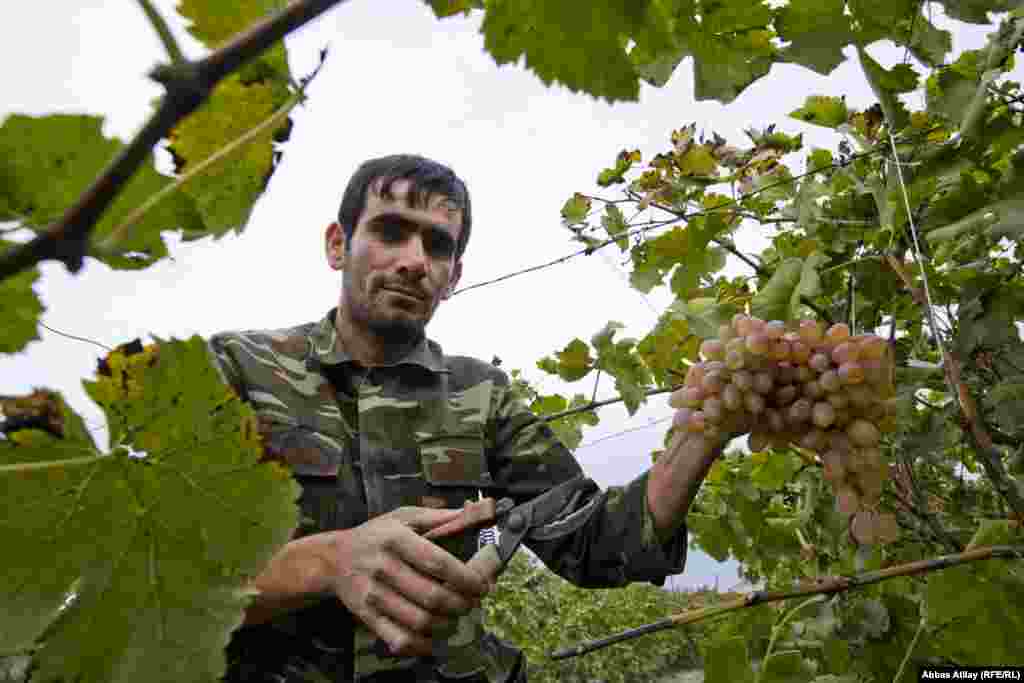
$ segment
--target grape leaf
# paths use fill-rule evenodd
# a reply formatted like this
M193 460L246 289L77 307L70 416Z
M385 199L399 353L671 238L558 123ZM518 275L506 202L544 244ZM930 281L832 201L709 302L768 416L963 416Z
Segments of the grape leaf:
M890 70L886 70L863 49L858 47L858 55L873 92L880 102L886 121L894 132L901 130L909 123L909 112L896 95L907 92L917 89L918 76L908 64L897 64Z
M615 378L615 385L630 415L634 414L645 399L646 390L652 380L650 372L643 363L635 348L636 344L634 339L613 340L615 333L624 327L621 323L610 321L603 329L593 336L591 343L598 354L595 366Z
M1024 581L1018 572L1014 574L1009 561L989 560L984 568L968 565L949 568L928 575L924 598L928 621L936 630L934 636L936 646L949 657L964 664L981 665L986 661L1004 662L1008 665L1024 665L1024 653L1020 651L1018 634L1024 629Z
M715 299L707 297L700 297L689 300L678 299L671 305L670 310L674 313L683 317L689 325L689 332L702 339L713 339L718 337L720 325L730 322L739 309L736 305L720 303Z
M811 681L814 669L798 650L785 651L773 652L763 663L763 669L759 679L760 683L795 683Z
M760 452L751 454L750 459L753 466L750 479L758 489L769 491L777 491L787 484L800 469L803 463L799 458L788 452L774 453Z
M780 39L791 43L781 51L779 60L799 64L824 75L831 73L845 58L841 49L854 39L849 17L844 14L844 0L792 0L779 9L775 24Z
M926 240L932 243L937 243L954 239L973 232L986 231L995 238L1006 237L1013 239L1024 239L1024 199L1005 199L987 205L948 225L929 231L926 235Z
M591 206L591 201L585 196L579 193L576 193L566 201L561 210L564 225L572 225L585 222L586 218Z
M123 147L121 140L102 136L102 117L60 114L41 117L10 115L0 127L0 205L5 205L15 214L1 217L22 219L25 226L39 232L57 219L70 207ZM120 249L131 252L132 256L91 255L118 269L143 268L168 254L160 235L161 231L180 230L203 235L206 229L194 203L184 194L176 189L149 210L124 240L118 243ZM91 234L96 238L108 236L130 212L156 193L166 188L173 181L155 171L151 155L126 185L95 226Z
M705 674L705 683L738 683L755 680L745 639L741 638L724 638L719 640L714 640L707 646Z
M937 69L926 80L926 93L927 109L930 114L942 116L955 127L959 126L977 92L978 76L977 66L981 54L977 51L969 51L962 54L953 65Z
M980 547L1003 545L1018 545L1024 537L1024 532L1019 525L1014 524L1007 520L984 519L979 524L978 528L965 550L969 550ZM986 569L990 568L986 565Z
M610 238L628 231L628 227L625 217L620 209L615 204L607 204L601 223ZM625 236L617 239L615 243L619 248L622 253L629 249L629 238Z
M484 4L483 0L426 0L428 5L432 8L435 14L439 18L443 18L462 13L468 15L472 9L484 9Z
M999 383L992 387L984 396L984 404L993 411L995 422L1000 428L1011 435L1024 436L1024 422L1020 419L1024 412L1024 381L1010 379Z
M540 369L552 374L556 374L565 381L572 382L581 379L588 374L593 367L594 360L590 355L589 346L583 341L577 338L567 344L563 350L556 352L554 360L550 357L540 360L537 365Z
M0 353L16 353L25 348L29 342L38 339L38 322L44 308L33 287L40 277L38 267L25 270L15 276L0 280L0 320L4 321L0 337ZM15 244L0 239L0 255Z
M614 167L602 170L597 179L598 186L605 187L625 182L624 174L632 168L633 164L641 161L641 153L637 150L623 150L617 155L616 162ZM616 208L614 204L609 204L607 208Z
M921 13L920 3L916 0L849 0L848 5L854 24L858 26L857 41L859 45L867 45L877 40L887 38L901 45L905 42L910 24L914 21L914 16Z
M223 0L213 3L203 0L181 0L177 8L178 13L191 21L189 32L211 49L216 49L257 22L267 18L285 7L287 0ZM259 56L241 68L237 73L245 83L271 75L286 82L291 78L283 41L278 41Z
M713 99L726 104L732 102L752 83L767 74L771 67L775 50L771 41L772 31L751 29L728 36L711 35L700 30L688 36L690 48L694 57L694 98L698 101Z
M712 153L710 145L692 145L686 152L676 158L681 176L710 176L714 174L717 168L717 162Z
M267 79L247 83L237 73L222 81L205 104L171 131L169 150L174 158L176 173L187 173L242 135L269 118L289 97L287 88L275 80ZM265 188L276 167L274 140L279 130L287 130L285 123L276 130L266 130L204 169L201 173L183 186L183 190L195 203L209 232L218 237L233 229L240 232L247 222L256 201ZM185 240L199 236L185 233Z
M864 637L877 639L883 637L891 628L890 613L882 601L874 599L867 599L857 603L853 610L855 622L857 631Z
M807 97L804 106L788 114L791 117L803 121L826 127L835 128L847 121L848 111L845 103L841 98L828 96L812 95Z
M820 278L817 271L820 266L828 260L826 256L820 252L814 252L804 260L796 257L787 259L778 265L768 282L764 285L751 302L751 310L752 314L765 320L792 320L798 317L803 306L801 302L802 297L814 298L820 290Z
M929 66L936 67L944 63L946 56L952 48L952 34L948 31L939 29L920 13L913 19L913 32L907 46L916 58Z
M638 80L619 35L646 34L648 13L644 3L635 3L628 0L613 0L590 6L585 15L573 4L543 2L539 0L497 0L488 4L481 29L485 37L485 46L499 65L517 62L525 56L525 66L535 72L546 86L558 81L574 92L584 91L609 101L636 101L639 93ZM659 30L652 22L651 30Z
M216 680L224 671L224 649L231 631L239 625L246 597L243 587L288 539L297 523L295 500L299 490L287 471L274 464L258 464L262 454L254 414L219 378L202 339L161 341L137 355L121 349L108 356L95 381L85 383L87 392L105 410L115 450L103 456L74 427L61 438L39 428L19 431L0 443L0 477L7 479L0 502L0 543L10 551L0 571L0 650L22 649L43 635L33 680L45 683L62 680L149 681ZM75 425L66 407L61 403L65 424Z
M668 370L682 371L682 358L696 359L700 340L689 333L689 327L685 319L669 311L660 317L656 326L638 344L637 351L659 385L666 386L677 382L678 378L671 376Z
M1021 7L1019 0L938 0L951 18L970 23L984 24L990 21L988 14L992 12L1005 12Z

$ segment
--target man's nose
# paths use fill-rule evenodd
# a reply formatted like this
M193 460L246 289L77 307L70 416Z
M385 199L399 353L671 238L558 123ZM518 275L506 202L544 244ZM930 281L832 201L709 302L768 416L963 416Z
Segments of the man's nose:
M427 273L428 265L428 259L422 236L418 235L413 235L405 241L400 252L399 271L405 271L414 276L422 276Z

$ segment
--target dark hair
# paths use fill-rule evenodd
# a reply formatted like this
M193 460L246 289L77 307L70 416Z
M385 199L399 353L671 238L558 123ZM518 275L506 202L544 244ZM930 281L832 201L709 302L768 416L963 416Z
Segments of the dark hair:
M350 246L353 234L364 209L369 188L376 180L381 179L380 196L392 200L391 186L394 181L401 179L411 180L411 202L413 206L424 205L431 194L440 194L451 200L462 213L462 226L455 253L456 261L462 256L470 235L471 223L471 204L468 190L464 182L448 167L438 162L417 155L398 154L369 160L361 164L349 181L337 216L346 237L346 249Z

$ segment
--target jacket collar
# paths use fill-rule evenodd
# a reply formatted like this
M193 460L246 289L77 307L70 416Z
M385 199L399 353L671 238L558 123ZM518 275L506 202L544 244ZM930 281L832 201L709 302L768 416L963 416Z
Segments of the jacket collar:
M335 366L356 361L339 345L335 322L336 308L332 308L320 322L314 324L307 336L311 357L317 364L324 366ZM439 345L423 336L418 344L405 356L387 367L406 365L418 366L432 373L446 373L450 372L445 363L443 353Z

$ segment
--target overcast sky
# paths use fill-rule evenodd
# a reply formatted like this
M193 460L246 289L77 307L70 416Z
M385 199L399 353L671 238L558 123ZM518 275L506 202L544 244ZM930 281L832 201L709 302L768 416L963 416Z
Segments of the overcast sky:
M670 131L692 122L742 145L744 128L775 123L787 133L804 132L806 146L836 146L835 134L785 118L809 94L845 94L851 107L864 108L875 101L855 64L848 61L828 77L781 64L727 107L712 102L694 103L691 68L685 63L664 89L642 88L640 102L610 105L542 83L521 67L497 67L482 46L479 15L438 22L423 3L361 0L347 3L289 37L287 44L293 74L303 76L315 67L319 50L329 45L330 57L310 90L308 103L293 114L295 125L281 162L243 235L183 244L169 237L173 258L142 272L114 272L92 261L74 278L59 265L45 264L38 290L47 308L42 321L51 327L112 346L135 338L206 336L221 330L288 326L318 319L336 302L341 278L323 262L323 229L334 218L347 177L364 159L399 152L419 153L446 162L468 183L474 203L474 233L465 256L463 286L564 255L580 248L560 225L559 208L574 191L613 196L595 185L596 176L624 148L640 148L645 161L666 147ZM87 113L107 116L105 133L128 140L148 116L152 100L162 91L144 75L164 54L136 3L119 0L49 0L35 3L6 3L0 14L0 63L6 64L0 118L9 113ZM630 288L615 248L455 297L441 307L428 332L448 353L503 358L505 369L520 368L544 390L592 391L592 377L570 388L534 369L534 362L577 336L587 340L610 319L627 324L622 336L643 336L672 297L662 290L644 297ZM0 356L0 394L24 393L39 385L61 390L105 444L103 416L79 385L94 369L100 348L41 330L42 339L17 356ZM602 425L588 432L577 455L589 474L604 485L625 483L647 468L650 451L659 448L671 414L664 397L658 397L632 418L621 405L601 409ZM736 583L735 570L693 552L687 572L673 584ZM190 57L204 53L173 12L174 0L157 0ZM984 31L961 25L955 28L954 48L980 46ZM904 52L879 43L870 50L885 66L901 60ZM741 248L758 249L767 239L751 229L738 239ZM599 386L598 397L614 395L611 381Z

